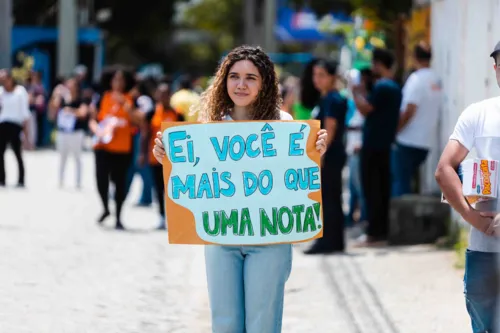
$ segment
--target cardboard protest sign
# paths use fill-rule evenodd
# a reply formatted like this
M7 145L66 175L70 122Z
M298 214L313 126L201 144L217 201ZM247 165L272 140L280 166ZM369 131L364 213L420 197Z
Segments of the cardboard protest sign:
M170 244L258 245L302 242L321 237L323 232L321 197L320 156L315 146L320 121L230 121L213 123L162 123L163 142L167 156L163 162L167 219Z
M497 199L498 189L498 174L499 162L495 160L491 160L474 158L463 161L458 168L457 173L462 183L462 192L467 201L472 205L481 202ZM442 195L441 202L448 203L443 193Z

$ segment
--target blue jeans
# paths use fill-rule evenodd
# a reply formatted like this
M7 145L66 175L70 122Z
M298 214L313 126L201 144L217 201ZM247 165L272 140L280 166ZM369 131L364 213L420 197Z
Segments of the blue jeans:
M496 333L500 332L499 300L500 296L500 283L499 254L473 251L467 250L466 255L466 263L464 281L464 290L467 309L471 319L473 333Z
M347 216L347 225L352 225L353 217L354 212L358 203L360 208L361 214L360 221L366 221L367 217L361 182L360 157L359 153L348 156L349 178L349 185L350 195L349 212Z
M412 177L426 159L428 154L428 150L403 145L396 143L393 149L391 158L392 162L391 168L392 174L392 197L398 197L412 192L411 185Z
M143 188L141 197L139 201L140 204L148 205L152 203L153 180L152 173L149 166L147 162L142 167L138 165L138 160L141 147L140 146L140 134L135 134L133 137L133 161L131 166L128 172L127 177L126 193L128 193L133 180L135 174L139 173L143 183Z
M212 333L281 333L284 299L285 284L290 274L292 265L292 244L279 244L279 245L257 246L225 246L209 245L205 247L205 255L207 278L212 320Z

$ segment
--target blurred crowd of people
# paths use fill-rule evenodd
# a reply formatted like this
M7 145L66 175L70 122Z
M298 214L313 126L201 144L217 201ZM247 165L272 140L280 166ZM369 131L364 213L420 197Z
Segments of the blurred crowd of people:
M26 82L18 82L10 70L1 70L0 78L0 186L6 186L4 155L6 148L11 145L18 163L18 187L25 187L25 172L22 154L22 149L53 147L60 153L59 186L64 187L66 183L66 166L68 158L75 158L75 186L81 189L82 171L81 157L84 150L92 146L96 157L96 181L104 210L97 220L100 224L110 215L109 198L114 198L116 213L116 229L123 229L121 218L121 209L135 175L139 174L143 187L137 206L151 206L155 196L158 200L160 218L159 229L165 229L165 217L163 187L163 178L161 167L151 155L152 142L163 121L196 121L196 115L190 113L191 107L199 102L199 88L195 89L195 81L188 75L180 76L174 81L169 77L144 77L123 66L111 66L105 70L97 84L88 83L86 66L79 65L70 76L59 80L51 91L43 86L40 73L33 71ZM110 182L114 185L111 191Z
M371 67L347 70L341 73L336 63L323 59L316 59L307 65L301 78L290 76L281 79L281 88L284 110L291 113L295 119L318 119L328 131L330 142L323 163L322 181L324 224L332 226L325 228L324 235L307 253L312 254L344 251L344 227L353 228L352 236L357 239L357 246L367 246L383 244L387 241L389 230L389 204L391 198L418 192L418 172L433 147L433 139L436 135L441 101L441 90L439 78L430 67L432 53L428 44L420 43L412 50L416 66L402 87L395 79L395 59L393 54L385 49L374 49ZM346 213L342 208L342 172L346 164L349 171L349 208Z
M431 137L437 128L440 99L439 80L430 68L431 51L428 45L420 44L414 50L416 69L408 78L402 89L394 79L395 56L385 49L374 49L371 68L351 69L341 73L336 63L327 59L315 59L306 65L300 78L292 75L282 75L280 86L282 110L291 114L295 120L319 119L329 135L329 148L323 160L322 185L325 223L332 226L325 229L325 236L307 251L311 254L344 251L344 228L356 226L358 242L367 245L386 241L388 235L389 203L391 196L399 196L415 192L414 175L425 160L432 144ZM161 167L150 154L155 133L159 130L162 121L197 121L197 114L193 112L203 90L190 76L181 76L175 81L166 76L161 78L144 77L124 67L112 66L105 70L98 84L91 84L88 79L86 66L78 65L71 76L60 80L51 91L43 86L40 73L32 72L27 82L16 82L8 69L0 74L0 186L5 186L5 170L3 158L6 147L10 144L18 161L19 171L18 186L24 186L24 167L21 150L54 146L60 154L59 185L64 187L67 159L73 157L76 164L75 186L81 188L82 170L81 155L91 139L96 157L96 179L104 210L98 219L100 224L110 215L109 198L114 198L116 205L116 228L122 229L121 208L135 175L141 179L142 191L137 206L151 206L155 196L158 200L160 218L159 229L165 229L163 183ZM349 209L344 213L342 202L342 172L346 165L349 171ZM110 179L114 186L111 192L109 185Z

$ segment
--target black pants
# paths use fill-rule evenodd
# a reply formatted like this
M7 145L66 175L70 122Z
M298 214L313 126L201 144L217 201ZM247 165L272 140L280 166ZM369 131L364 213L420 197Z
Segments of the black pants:
M101 150L95 150L96 170L96 177L98 190L105 212L109 211L108 201L109 199L109 183L111 179L115 186L115 191L114 195L116 206L116 214L117 222L121 222L121 212L123 204L126 198L126 180L127 174L131 161L131 154L112 153Z
M368 222L367 235L373 238L383 240L387 239L388 234L389 218L390 188L391 190L390 149L382 150L376 150L362 149L360 157L361 168L361 179L367 213Z
M37 147L41 147L45 145L44 139L45 137L45 123L46 115L45 111L41 112L39 112L35 110L36 119L37 123L37 132L36 145Z
M165 206L164 185L163 170L162 165L151 165L151 169L153 174L153 182L159 206L159 212L162 217L165 217Z
M22 130L22 126L14 123L4 122L0 124L0 185L4 185L6 180L4 155L8 144L12 147L18 164L18 183L23 186L25 177L25 172L23 160L21 150L21 139L20 135Z
M342 207L342 170L344 166L346 158L344 152L326 152L324 158L321 175L322 181L323 220L324 229L323 232L323 237L320 241L323 247L340 251L343 251L345 247L344 238L344 213Z

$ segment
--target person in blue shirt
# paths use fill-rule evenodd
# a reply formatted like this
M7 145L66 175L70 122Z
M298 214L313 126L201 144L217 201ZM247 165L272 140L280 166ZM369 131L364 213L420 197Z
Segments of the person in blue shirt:
M346 144L347 164L349 171L349 210L346 216L346 227L352 227L356 225L356 230L363 227L366 224L367 218L362 190L360 170L360 154L362 143L362 130L364 118L357 109L353 97L353 88L359 85L363 85L368 93L371 91L372 84L371 82L372 74L370 68L365 68L361 70L351 69L345 73L345 79L347 83L346 93L348 100L348 111L346 119ZM355 223L354 215L357 208L359 208L360 216Z
M126 187L126 193L128 194L135 176L135 174L139 174L142 181L142 192L139 201L136 205L139 207L150 207L153 201L152 195L153 191L153 176L148 164L140 160L141 137L145 134L138 129L136 129L133 134L133 162L128 171ZM145 78L137 82L130 92L134 100L134 107L143 114L154 113L155 103L152 96L156 87L156 83L153 79Z
M393 74L392 70L395 60L393 55L390 51L383 49L374 49L372 56L372 71L377 80L371 93L366 96L360 89L356 89L354 96L357 108L365 117L365 122L363 128L363 140L361 152L361 179L364 192L365 203L368 217L368 223L366 234L362 236L360 245L374 245L387 240L389 221L389 206L391 187L391 181L390 158L391 148L396 136L402 99L402 92L400 87L392 78Z
M317 254L343 252L345 247L344 238L344 213L342 209L342 172L346 159L344 140L345 122L347 111L347 99L341 95L336 88L337 80L337 64L320 58L313 67L313 84L320 93L319 104L312 113L313 117L321 121L321 128L326 130L328 134L327 149L323 157L321 176L322 180L323 222L324 227L323 238L317 239L311 248L307 250L304 254Z

